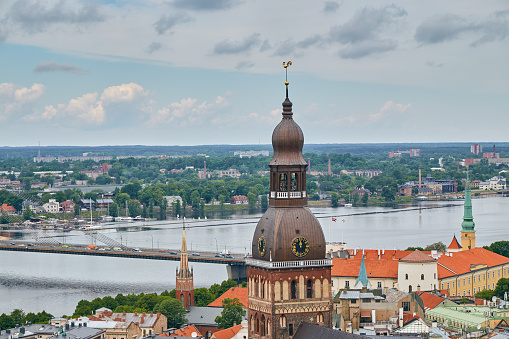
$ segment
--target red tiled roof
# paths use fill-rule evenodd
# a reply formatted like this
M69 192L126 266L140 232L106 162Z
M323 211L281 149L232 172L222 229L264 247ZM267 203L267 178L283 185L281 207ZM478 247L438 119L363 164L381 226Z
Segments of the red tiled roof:
M437 296L433 294L425 292L420 293L419 295L422 300L424 305L425 311L427 311L434 308L445 299L439 296Z
M14 212L16 211L14 207L9 205L5 203L0 206L0 211L10 212Z
M213 336L217 339L229 339L231 338L239 332L242 327L242 325L240 324L235 326L219 331L214 333Z
M492 267L504 264L509 263L509 258L497 254L483 248L475 248L473 249L456 252L450 254L451 256L442 255L438 260L439 265L437 271L439 279L462 274L467 273L471 271L471 265L483 264Z
M400 262L417 263L435 262L436 260L429 256L418 250L416 250L404 257L399 260Z
M358 252L354 255L355 250L350 249L348 251L351 257L361 259L364 250L364 255L366 259L378 259L378 253L380 253L380 259L389 259L398 260L404 257L413 252L413 251L394 250L380 249L379 250L375 249L366 249L362 250L362 249L355 251ZM432 252L426 251L422 252L429 254Z
M175 335L179 337L192 337L193 332L196 333L197 337L203 337L202 335L197 328L193 325L188 325L188 326L178 329L171 335Z
M452 240L450 244L447 248L448 249L460 249L462 248L455 236L456 235L454 235Z
M420 317L416 315L413 315L413 313L403 312L403 323L404 325L411 321L415 319L419 319Z
M398 278L398 261L390 259L377 259L372 257L365 260L366 271L368 278L382 277L391 278ZM333 258L332 276L347 277L358 277L361 263L361 258L348 259L338 258Z
M248 303L248 291L247 287L232 287L224 293L218 298L209 304L208 307L223 307L222 304L223 299L229 298L230 299L238 298L241 303L242 303L244 307L247 307Z

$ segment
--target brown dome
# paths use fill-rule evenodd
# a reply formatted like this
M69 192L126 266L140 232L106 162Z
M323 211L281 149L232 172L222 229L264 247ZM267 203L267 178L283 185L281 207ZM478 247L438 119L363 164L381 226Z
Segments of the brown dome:
M302 131L298 124L293 120L292 105L291 101L287 97L283 105L283 117L281 122L275 128L272 135L272 143L274 152L273 157L269 165L308 165L302 155L302 150L304 143L304 136Z
M252 258L267 261L285 261L308 260L325 259L326 253L325 238L321 226L316 218L307 207L293 208L279 208L269 207L258 223L254 233L252 245ZM295 255L292 250L292 244L301 237L305 238L309 246L308 252L304 255ZM258 246L261 237L265 245L265 252L260 253Z

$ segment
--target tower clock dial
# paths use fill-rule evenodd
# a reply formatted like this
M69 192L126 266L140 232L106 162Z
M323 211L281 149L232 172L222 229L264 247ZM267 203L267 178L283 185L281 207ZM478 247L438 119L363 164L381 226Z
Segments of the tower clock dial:
M301 258L307 255L310 249L309 241L304 237L296 237L292 242L292 247L291 245L292 252L295 256Z
M260 236L258 240L258 249L260 256L264 257L266 250L266 245L265 240L263 236Z

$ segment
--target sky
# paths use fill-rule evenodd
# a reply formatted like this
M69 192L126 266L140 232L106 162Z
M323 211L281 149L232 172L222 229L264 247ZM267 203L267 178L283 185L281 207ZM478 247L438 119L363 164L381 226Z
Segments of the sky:
M509 0L398 1L202 0L15 0L1 0L0 5L0 124L1 146L69 145L163 145L270 144L273 129L281 119L281 104L285 97L283 62L293 61L288 70L289 96L293 104L294 119L302 127L306 143L467 142L507 141L509 118Z

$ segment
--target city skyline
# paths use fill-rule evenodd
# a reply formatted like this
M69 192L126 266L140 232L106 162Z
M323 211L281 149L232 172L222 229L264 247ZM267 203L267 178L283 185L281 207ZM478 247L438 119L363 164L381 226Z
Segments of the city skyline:
M473 2L364 1L360 2L250 1L223 0L125 1L53 1L17 0L0 3L0 129L6 146L46 145L136 145L266 144L281 115L285 77L282 62L291 60L293 64L289 69L290 93L296 120L304 131L307 143L468 142L505 141L505 125L509 124L508 105L509 71L504 56L509 54L509 4L501 1Z

